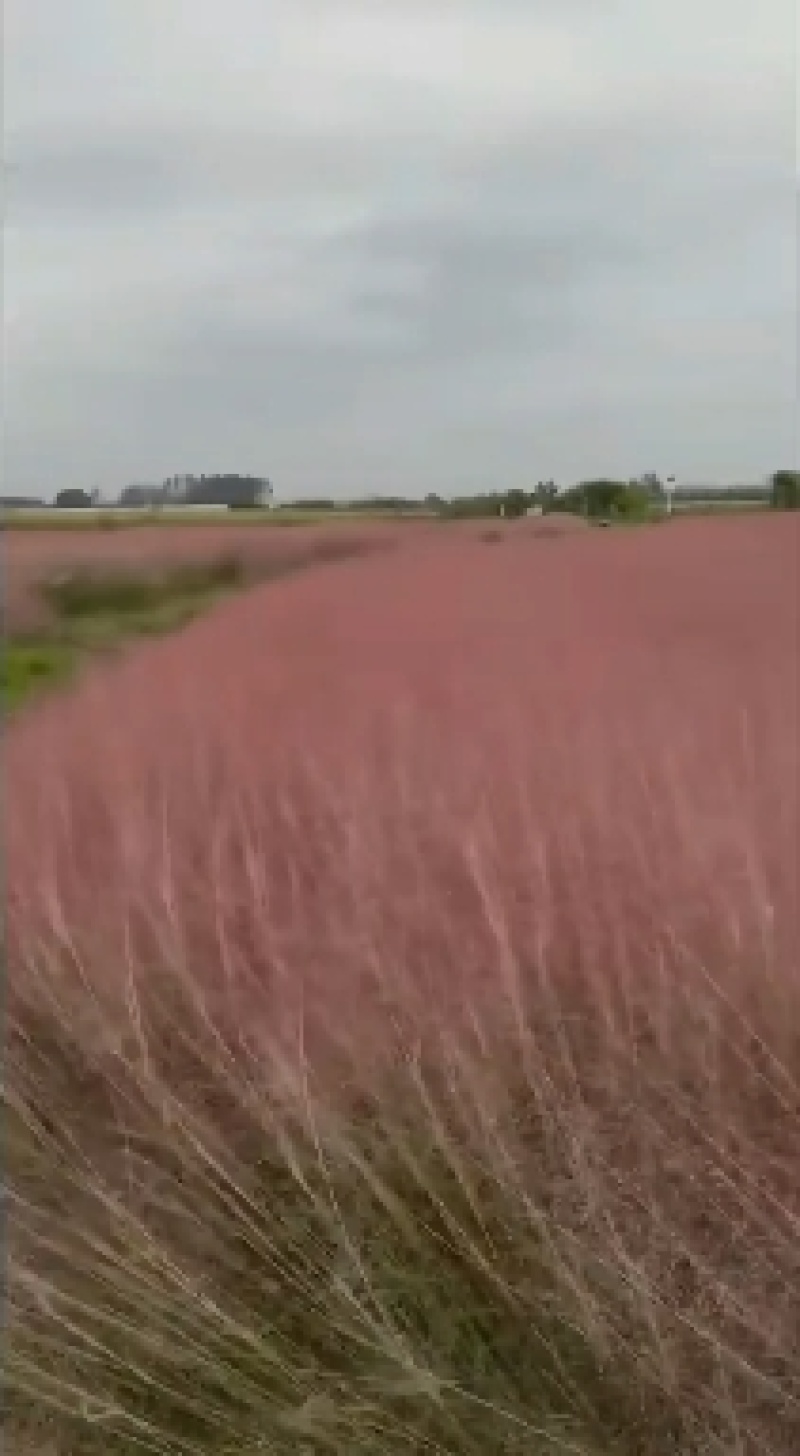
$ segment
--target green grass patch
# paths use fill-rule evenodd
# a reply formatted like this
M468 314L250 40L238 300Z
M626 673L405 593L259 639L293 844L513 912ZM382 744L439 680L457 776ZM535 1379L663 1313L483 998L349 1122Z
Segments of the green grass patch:
M371 549L341 536L318 540L303 556L260 563L248 571L239 556L228 553L211 560L177 564L161 570L134 571L115 568L74 567L41 583L38 588L51 620L46 636L7 641L3 673L3 705L6 710L16 710L43 688L60 684L87 655L117 649L138 638L151 637L175 631L234 591L251 583L275 580L313 566L349 559Z
M11 712L46 688L63 684L72 673L75 663L74 649L66 642L55 640L23 640L4 643L0 658L0 699L4 713Z
M52 624L46 636L8 640L2 656L2 701L4 712L15 711L48 688L62 685L89 654L116 649L133 639L161 635L180 628L244 582L246 572L236 557L224 557L211 562L183 564L160 573L143 573L77 568L43 583L39 590L51 614Z

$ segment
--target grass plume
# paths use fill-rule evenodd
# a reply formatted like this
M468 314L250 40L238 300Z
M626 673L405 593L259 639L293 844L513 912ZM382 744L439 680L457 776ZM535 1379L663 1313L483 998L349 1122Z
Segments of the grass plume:
M124 934L85 935L65 879L46 907L11 919L14 967L8 1007L7 1144L11 1174L8 1362L12 1424L30 1449L77 1453L456 1453L765 1453L787 1456L800 1432L797 1289L800 1276L797 976L778 955L778 938L763 901L739 902L740 948L719 932L693 945L670 924L611 923L601 956L594 955L590 897L573 951L556 932L573 899L559 907L559 846L519 839L514 873L500 880L500 832L490 817L443 817L440 799L410 795L407 764L388 794L384 765L380 824L366 816L378 785L329 783L308 768L248 814L231 794L218 804L218 850L193 867L196 896L167 868L179 845L162 844L160 911L151 886L128 884ZM265 845L277 836L298 897L290 928L271 918L270 895L285 893ZM585 893L593 866L571 861L572 890ZM534 915L513 906L522 886L533 894Z

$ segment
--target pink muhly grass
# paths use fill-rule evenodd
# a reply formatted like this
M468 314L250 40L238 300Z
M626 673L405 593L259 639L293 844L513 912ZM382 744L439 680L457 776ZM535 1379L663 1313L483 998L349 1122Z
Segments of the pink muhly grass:
M409 684L404 711L372 715L373 681L355 680L345 719L323 709L300 662L307 730L298 700L259 717L254 620L240 606L201 639L249 634L250 717L235 697L218 710L197 678L162 677L169 710L146 714L141 695L158 653L58 714L44 714L11 748L14 765L8 870L7 1142L10 1177L8 1352L11 1433L29 1452L278 1453L645 1453L790 1453L800 1444L800 974L798 970L796 745L778 658L711 704L697 675L677 694L643 670L633 633L623 663L651 696L626 700L622 670L594 683L588 659L549 674L535 714L502 655L460 656L461 680Z

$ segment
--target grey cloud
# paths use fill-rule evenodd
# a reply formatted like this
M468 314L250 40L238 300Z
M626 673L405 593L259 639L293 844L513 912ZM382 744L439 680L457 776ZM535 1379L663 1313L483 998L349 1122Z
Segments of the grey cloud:
M446 110L427 71L425 89L371 90L368 54L358 108L348 110L349 56L340 95L330 61L324 110L308 119L305 93L284 76L280 105L249 99L240 111L232 69L224 93L210 89L207 116L197 100L190 39L172 51L156 88L158 108L139 100L92 115L77 105L79 35L57 78L63 92L40 105L29 89L10 137L11 307L6 453L7 488L51 490L87 479L107 488L179 469L253 469L272 474L284 492L467 487L542 473L564 480L593 469L671 468L694 477L756 476L791 449L793 433L794 138L779 95L782 77L742 68L735 106L730 58L722 87L673 94L628 32L633 0L605 7L611 26L617 13L615 90L570 79L570 100L547 88L540 110L516 73L513 107L497 85L486 98L472 74L459 93L457 69L446 68ZM451 2L441 13L470 13L474 36L512 15L534 36L537 17L580 40L597 8L585 0L535 6L518 0ZM662 21L685 25L686 49L714 38L696 9L651 0ZM232 0L243 33L264 36L264 11ZM193 13L221 18L221 6L199 0ZM105 8L94 8L92 25L114 27ZM382 0L369 14L397 16L395 4ZM416 0L402 9L412 26Z
M86 218L95 224L107 215L131 220L155 210L173 209L180 194L186 191L187 179L184 169L170 157L168 139L151 145L129 138L115 141L85 136L73 139L47 139L14 150L11 139L13 166L10 206L13 220L42 219L51 223L62 220Z
M456 353L465 346L512 350L526 342L539 348L580 332L580 319L594 299L615 298L638 284L680 278L688 290L708 266L724 276L726 262L756 245L755 271L759 266L758 243L764 244L763 263L768 259L770 235L778 239L789 220L786 186L779 169L697 167L697 141L692 136L666 141L645 131L633 137L621 131L610 136L576 138L548 147L538 138L473 167L471 174L462 175L462 189L422 215L380 218L363 231L357 244L365 278L372 280L358 294L361 306L413 318L429 349ZM392 274L417 283L399 289L391 283ZM781 260L779 247L773 248L773 263Z
M128 224L187 210L208 209L212 214L234 207L262 207L309 198L319 202L358 194L380 182L388 166L410 169L423 158L410 146L394 147L357 138L344 147L335 138L226 136L221 138L176 129L142 136L124 134L97 139L79 133L59 139L29 140L14 153L7 198L11 220L31 226Z
M570 326L570 282L583 280L588 262L573 238L542 237L533 229L510 234L479 221L437 224L428 219L417 228L407 224L395 229L389 223L365 241L365 251L380 279L382 265L401 264L418 278L417 287L397 292L377 282L358 291L358 306L405 321L415 334L419 350L453 358L466 348L511 352L530 341L533 330L541 348L543 331L557 338Z

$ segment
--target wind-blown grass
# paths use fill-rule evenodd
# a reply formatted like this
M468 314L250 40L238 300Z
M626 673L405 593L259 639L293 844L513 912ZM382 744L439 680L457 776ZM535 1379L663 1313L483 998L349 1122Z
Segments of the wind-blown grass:
M225 779L216 782L215 846L161 840L157 863L115 887L114 844L121 864L125 827L112 811L98 828L109 870L107 916L86 921L67 877L10 917L14 971L8 1006L7 1137L11 1187L8 1362L12 1421L31 1450L74 1452L235 1453L665 1453L791 1452L800 1433L798 1129L798 979L762 885L705 887L703 906L727 905L727 921L697 919L695 936L644 907L637 927L622 900L597 922L590 823L581 846L555 834L546 853L524 815L510 862L507 817L464 815L454 784L444 789L383 762L378 776L333 784L309 767L248 808ZM269 903L295 883L291 926ZM157 799L139 817L155 854Z
M465 534L234 598L177 637L166 637L9 724L6 742L8 1327L8 1445L25 1456L352 1453L356 1456L551 1456L788 1456L800 1448L800 1053L795 538L768 521L682 524L667 532L584 534L541 550L517 534L496 551Z

